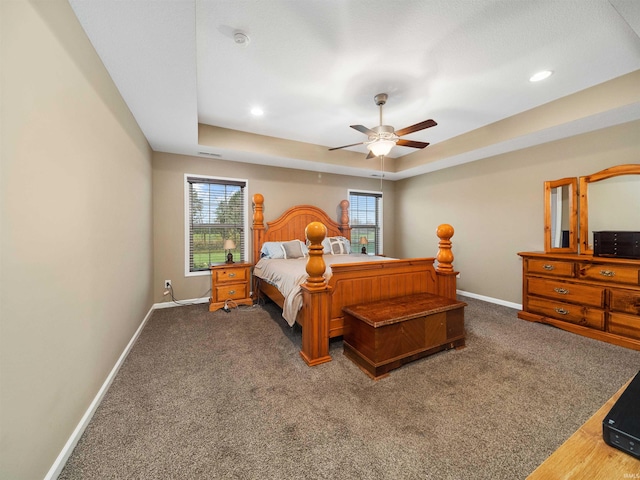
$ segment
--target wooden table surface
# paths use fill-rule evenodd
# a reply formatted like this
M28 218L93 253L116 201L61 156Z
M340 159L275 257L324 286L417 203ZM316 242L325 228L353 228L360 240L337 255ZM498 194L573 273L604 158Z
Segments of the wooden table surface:
M602 422L613 406L616 401L626 388L629 381L616 393L609 400L540 466L528 476L526 480L551 480L570 479L579 480L584 479L595 480L640 479L640 461L632 456L610 446L604 442L602 434Z

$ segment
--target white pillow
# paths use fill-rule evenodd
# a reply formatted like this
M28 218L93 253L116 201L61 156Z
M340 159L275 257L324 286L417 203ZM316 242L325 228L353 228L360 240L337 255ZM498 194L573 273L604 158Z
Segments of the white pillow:
M261 257L266 258L270 258L274 259L281 258L279 259L285 258L284 253L282 249L282 242L265 242L261 249Z
M346 238L342 237L328 237L329 245L329 253L333 255L345 255L350 253L350 245Z
M325 237L322 242L323 250L323 254L332 254L332 250L331 245L332 239L338 239L342 242L345 248L345 253L347 254L351 253L351 245L350 241L346 237L340 236L336 236L334 237ZM310 245L310 241L307 238L306 246L308 247Z
M281 247L283 254L283 258L288 259L306 257L308 252L306 245L299 240L294 240L290 241L281 243Z

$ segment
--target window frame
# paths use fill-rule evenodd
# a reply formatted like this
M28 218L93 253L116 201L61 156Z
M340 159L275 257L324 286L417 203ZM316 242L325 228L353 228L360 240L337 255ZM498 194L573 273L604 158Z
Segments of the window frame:
M243 227L244 235L244 245L243 252L244 262L249 262L249 246L250 240L248 192L249 192L249 183L248 179L243 179L227 177L185 173L184 179L184 255L185 277L210 275L210 270L204 270L190 271L190 205L189 178L194 178L207 180L211 183L217 183L214 181L219 181L220 183L227 182L244 183L243 209L244 215Z
M384 214L383 191L377 191L358 189L348 189L349 209L349 218L351 230L352 231L358 227L352 223L353 216L352 215L352 207L351 196L360 194L363 196L375 196L379 199L378 201L379 221L377 227L379 230L379 241L377 247L378 247L377 251L373 252L374 255L381 255L384 251L383 247L384 227ZM350 240L353 246L354 243L359 246L358 247L357 251L360 252L359 238L355 239L351 238ZM367 254L372 254L370 253L367 248Z

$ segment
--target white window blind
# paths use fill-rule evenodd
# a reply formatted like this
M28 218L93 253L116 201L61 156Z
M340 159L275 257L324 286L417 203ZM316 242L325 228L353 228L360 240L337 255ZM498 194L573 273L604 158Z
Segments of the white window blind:
M351 247L352 253L359 253L361 248L359 242L361 237L366 237L368 241L367 249L367 253L382 254L382 193L378 192L367 192L349 191L350 212L351 239Z
M246 181L222 179L188 176L186 179L188 187L188 252L189 272L208 270L211 264L221 263L226 260L226 252L223 247L226 239L231 239L237 247L232 251L235 261L244 261L245 243L245 209Z

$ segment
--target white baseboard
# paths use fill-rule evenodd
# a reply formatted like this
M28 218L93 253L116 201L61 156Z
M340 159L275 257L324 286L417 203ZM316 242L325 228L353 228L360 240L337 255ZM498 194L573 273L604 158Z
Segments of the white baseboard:
M156 303L153 305L153 309L158 309L189 305L195 304L208 303L210 301L209 297L201 297L203 298L198 298L182 300L178 300L177 302L171 301Z
M57 479L86 428L119 370L152 313L155 307L151 307L117 361L100 389L63 448L43 480L53 480Z
M500 305L519 310L522 310L522 305L516 303L510 302L503 300L494 298L459 290L455 291L458 295L465 296L476 299Z

